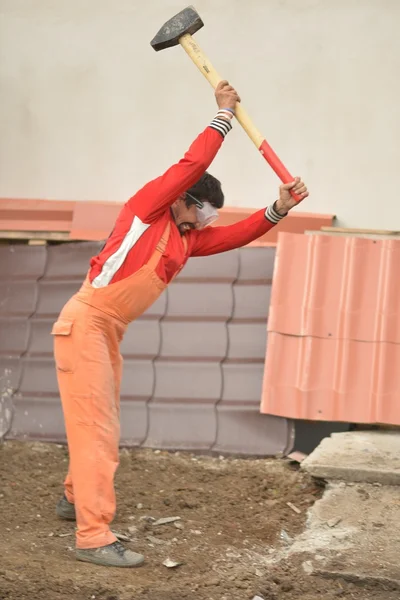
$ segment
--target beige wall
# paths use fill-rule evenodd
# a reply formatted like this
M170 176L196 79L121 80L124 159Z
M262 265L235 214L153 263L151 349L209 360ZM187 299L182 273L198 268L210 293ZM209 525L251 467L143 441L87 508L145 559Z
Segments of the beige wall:
M187 5L180 0L0 0L1 23L0 40L0 196L65 199L124 200L149 179L159 174L182 155L190 143L216 113L212 89L179 47L156 54L148 43L164 21ZM291 171L307 179L312 195L301 210L336 213L343 226L400 229L400 202L397 184L400 155L400 0L197 0L195 4L207 26L197 34L197 39L218 70L238 88L248 112ZM261 207L276 197L277 180L237 123L210 170L223 180L229 205Z

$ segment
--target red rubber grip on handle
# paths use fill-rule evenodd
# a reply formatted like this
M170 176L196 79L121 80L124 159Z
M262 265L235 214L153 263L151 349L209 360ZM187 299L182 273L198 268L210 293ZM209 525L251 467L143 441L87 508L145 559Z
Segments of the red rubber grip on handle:
M260 152L283 183L289 183L294 181L294 177L290 173L270 146L265 139L259 148ZM290 191L291 195L297 202L301 202L301 197L291 190Z

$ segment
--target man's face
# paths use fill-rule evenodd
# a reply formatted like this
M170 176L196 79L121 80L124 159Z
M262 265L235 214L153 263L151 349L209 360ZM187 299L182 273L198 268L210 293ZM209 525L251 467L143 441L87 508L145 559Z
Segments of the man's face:
M182 236L191 229L201 229L210 224L218 218L218 212L207 200L200 200L191 195L187 192L184 196L178 198L172 206L172 210L176 224ZM186 200L188 196L194 203L187 206Z
M179 198L172 206L172 211L174 216L175 222L182 236L191 229L196 229L198 225L197 214L196 206L193 204L188 207L187 206L184 198Z

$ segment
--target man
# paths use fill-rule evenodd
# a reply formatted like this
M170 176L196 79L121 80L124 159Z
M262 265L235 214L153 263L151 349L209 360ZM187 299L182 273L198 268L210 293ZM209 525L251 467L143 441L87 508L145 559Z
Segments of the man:
M227 227L206 227L218 217L217 209L223 207L224 197L220 183L206 171L216 155L232 126L231 122L239 96L227 82L221 82L215 91L219 112L209 126L199 135L181 161L173 166L163 175L147 184L132 197L121 210L111 234L98 256L92 258L87 276L81 288L66 304L53 328L55 362L66 427L70 460L64 496L57 505L57 516L77 521L76 559L107 566L134 567L143 563L144 557L125 548L111 531L109 526L115 515L114 475L118 465L119 435L119 395L122 367L119 346L128 324L144 313L181 270L189 257L215 254L246 245L269 231L296 204L290 194L292 188L303 200L309 193L300 179L280 187L280 198L266 209L261 209L243 221Z

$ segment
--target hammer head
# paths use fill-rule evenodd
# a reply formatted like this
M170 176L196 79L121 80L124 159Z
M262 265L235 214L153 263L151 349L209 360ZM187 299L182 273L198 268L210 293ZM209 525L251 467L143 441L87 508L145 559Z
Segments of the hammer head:
M156 35L151 42L151 46L157 51L177 45L179 43L179 39L185 34L190 34L192 35L205 25L204 24L199 15L192 5L181 11L165 23Z

